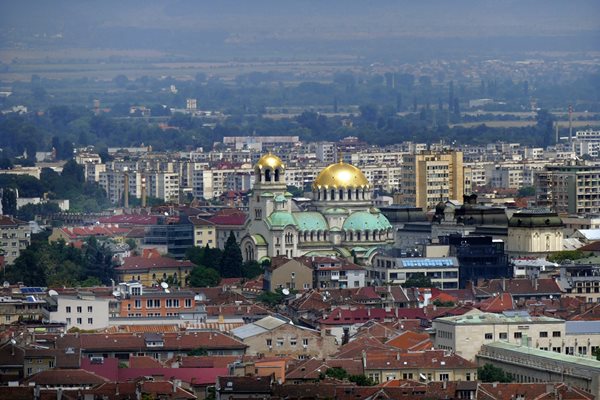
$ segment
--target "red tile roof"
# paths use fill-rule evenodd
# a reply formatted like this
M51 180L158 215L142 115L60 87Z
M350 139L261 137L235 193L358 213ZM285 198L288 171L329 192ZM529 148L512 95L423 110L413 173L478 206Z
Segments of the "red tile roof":
M142 256L132 256L124 259L123 265L114 268L118 271L131 271L151 269L172 268L194 268L195 264L187 260L177 260L166 257L153 257L149 258Z
M29 223L13 217L6 215L0 215L0 226L13 226L26 225Z
M98 221L102 224L111 224L134 225L139 225L143 226L150 225L157 225L159 216L153 215L133 215L123 214L121 215L117 215L106 217L101 217Z
M506 311L515 309L515 304L512 295L509 293L501 293L501 294L488 298L482 301L478 305L478 307L481 311L495 313L500 313Z
M397 336L387 341L386 344L397 348L406 351L411 351L428 350L433 347L433 343L430 338L429 334L425 333L421 333L410 331L406 331L401 333Z
M40 372L32 376L25 381L26 384L33 383L40 385L77 385L75 384L84 385L97 385L108 381L107 379L88 371L81 369L53 369Z

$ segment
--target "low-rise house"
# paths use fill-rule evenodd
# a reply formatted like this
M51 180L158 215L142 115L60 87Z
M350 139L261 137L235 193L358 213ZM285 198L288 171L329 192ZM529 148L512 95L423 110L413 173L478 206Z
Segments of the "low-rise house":
M232 334L248 346L248 355L267 355L286 356L301 359L315 357L324 358L337 351L337 342L335 338L324 331L319 331L295 325L290 320L269 316L258 321L232 330Z
M334 257L313 257L309 259L314 270L314 287L323 289L338 288L357 288L366 286L367 272L363 267L350 262L345 259Z
M531 299L547 299L558 298L562 295L562 291L557 281L553 278L533 278L529 279L507 279L505 278L488 280L474 287L475 296L479 301L501 293L510 293L515 301L523 301Z
M145 286L153 286L168 279L173 281L182 286L187 285L186 279L196 265L191 262L186 260L183 261L161 256L154 253L149 253L148 256L134 256L125 258L123 264L114 268L119 280L123 282L132 281L136 281L140 282Z
M248 376L244 377L236 376L222 376L218 377L215 387L217 398L219 400L229 400L255 398L270 398L272 393L275 382L274 375L265 377L259 376Z
M271 259L271 264L266 269L263 277L264 289L272 292L276 290L285 288L293 290L310 290L313 286L313 269L309 259L303 258L289 259L282 256L278 256Z
M67 243L70 243L87 239L87 238L92 237L103 239L111 238L121 242L130 231L130 228L121 227L116 224L99 224L101 225L79 226L67 227L53 228L52 234L48 237L48 241L51 242L62 240Z
M363 355L364 374L376 383L399 379L408 380L415 380L423 382L458 380L467 381L477 380L477 368L476 364L448 351L438 350L428 350L407 353L395 352L370 352Z
M21 294L21 298L9 296L0 297L0 326L14 324L24 322L42 321L44 317L44 308L46 305L46 301L39 297L45 293L37 293L24 296L24 293Z

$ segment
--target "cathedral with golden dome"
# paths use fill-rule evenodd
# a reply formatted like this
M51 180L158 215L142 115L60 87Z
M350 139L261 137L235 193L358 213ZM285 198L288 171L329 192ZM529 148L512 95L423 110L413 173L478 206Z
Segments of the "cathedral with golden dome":
M385 216L372 204L372 188L360 169L350 164L340 162L329 165L319 173L312 186L312 200L300 207L293 201L291 193L287 192L284 163L275 155L268 153L260 158L254 167L255 180L249 205L249 213L246 225L246 233L241 242L241 248L244 259L261 261L279 255L288 257L309 256L336 256L354 260L363 265L369 265L378 248L394 244L394 235L392 226Z

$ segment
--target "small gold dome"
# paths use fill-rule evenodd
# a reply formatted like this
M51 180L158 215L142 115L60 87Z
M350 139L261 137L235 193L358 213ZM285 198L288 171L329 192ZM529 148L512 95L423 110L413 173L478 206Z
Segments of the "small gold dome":
M339 162L330 165L321 171L313 183L313 189L319 189L324 187L329 188L361 188L370 186L368 181L360 169L350 164Z
M280 158L270 152L261 157L256 164L255 168L261 169L266 168L277 169L275 168L285 169L285 165Z

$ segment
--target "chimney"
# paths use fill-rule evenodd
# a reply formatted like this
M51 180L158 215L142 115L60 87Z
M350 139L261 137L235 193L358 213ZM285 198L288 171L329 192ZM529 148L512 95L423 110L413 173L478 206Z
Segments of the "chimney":
M400 352L397 352L396 355L396 360L399 361L400 359Z
M141 207L144 208L146 207L146 179L143 175L141 181Z
M506 280L504 276L502 279L502 291L503 293L506 292Z

